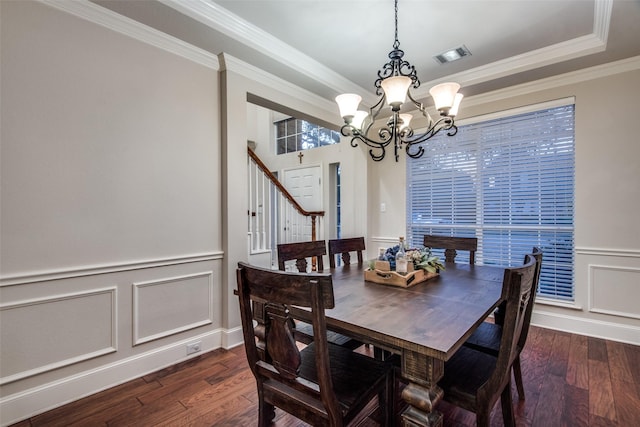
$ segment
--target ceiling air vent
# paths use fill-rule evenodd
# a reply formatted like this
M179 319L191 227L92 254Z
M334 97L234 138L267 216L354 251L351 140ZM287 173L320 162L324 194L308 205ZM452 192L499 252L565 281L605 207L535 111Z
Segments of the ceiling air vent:
M434 56L434 58L438 63L442 64L454 61L466 56L472 55L468 48L464 44L462 46L449 50L438 55Z

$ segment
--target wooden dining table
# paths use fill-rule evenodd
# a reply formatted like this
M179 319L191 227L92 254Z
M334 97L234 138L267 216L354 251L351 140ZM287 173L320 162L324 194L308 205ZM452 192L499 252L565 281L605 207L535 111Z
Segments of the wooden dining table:
M402 380L407 384L402 393L402 399L408 404L402 415L402 425L407 426L442 426L442 415L433 408L444 396L437 384L444 374L444 363L458 350L477 327L502 301L502 285L504 268L488 266L446 263L446 270L436 277L408 288L392 286L364 281L364 270L367 266L348 265L329 270L333 280L335 308L326 310L327 328L399 356ZM301 308L289 307L293 316L302 320L308 320L308 312Z

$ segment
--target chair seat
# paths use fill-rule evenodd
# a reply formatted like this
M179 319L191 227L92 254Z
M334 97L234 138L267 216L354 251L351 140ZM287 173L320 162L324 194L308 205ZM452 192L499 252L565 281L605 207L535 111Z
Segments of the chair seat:
M476 330L469 339L465 342L465 346L497 357L502 336L502 326L493 323L483 322Z
M345 404L352 409L352 413L356 413L369 402L366 396L371 396L370 390L377 388L385 379L385 374L392 368L389 362L384 362L352 351L342 346L329 343L330 368L334 392L343 409ZM318 381L315 360L316 344L312 343L300 352L302 359L299 376L315 383Z
M344 347L350 350L354 350L363 344L359 341L352 338L327 329L327 340L331 343ZM295 322L295 340L308 344L313 341L313 328L311 324L297 320Z
M455 405L469 410L474 411L477 406L476 397L477 390L487 381L494 371L496 367L497 357L465 347L461 347L449 361L445 362L445 375L442 380L438 383L443 390L447 401Z

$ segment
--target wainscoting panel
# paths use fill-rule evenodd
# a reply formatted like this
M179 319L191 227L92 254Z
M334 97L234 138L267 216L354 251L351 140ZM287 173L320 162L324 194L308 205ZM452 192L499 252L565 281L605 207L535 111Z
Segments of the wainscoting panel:
M640 269L624 267L597 265L591 264L589 268L589 310L593 312L638 319L640 319L640 305L636 298L630 298L630 296L635 295L640 291Z
M21 301L0 306L0 339L3 349L0 367L2 374L0 384L4 384L117 351L117 332L116 287L110 287L43 298Z
M213 323L213 271L206 272L137 283L133 283L133 346Z

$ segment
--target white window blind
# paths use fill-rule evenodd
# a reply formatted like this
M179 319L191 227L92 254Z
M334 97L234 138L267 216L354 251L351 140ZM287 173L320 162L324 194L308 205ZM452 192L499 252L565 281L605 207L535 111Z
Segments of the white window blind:
M454 137L438 136L424 145L426 152L422 158L408 161L407 232L413 246L420 246L424 234L452 235L478 238L477 263L506 266L519 265L535 245L543 250L543 265L538 295L561 300L573 300L574 226L574 105L563 105L462 126ZM460 252L456 260L460 262L468 262L468 253Z

